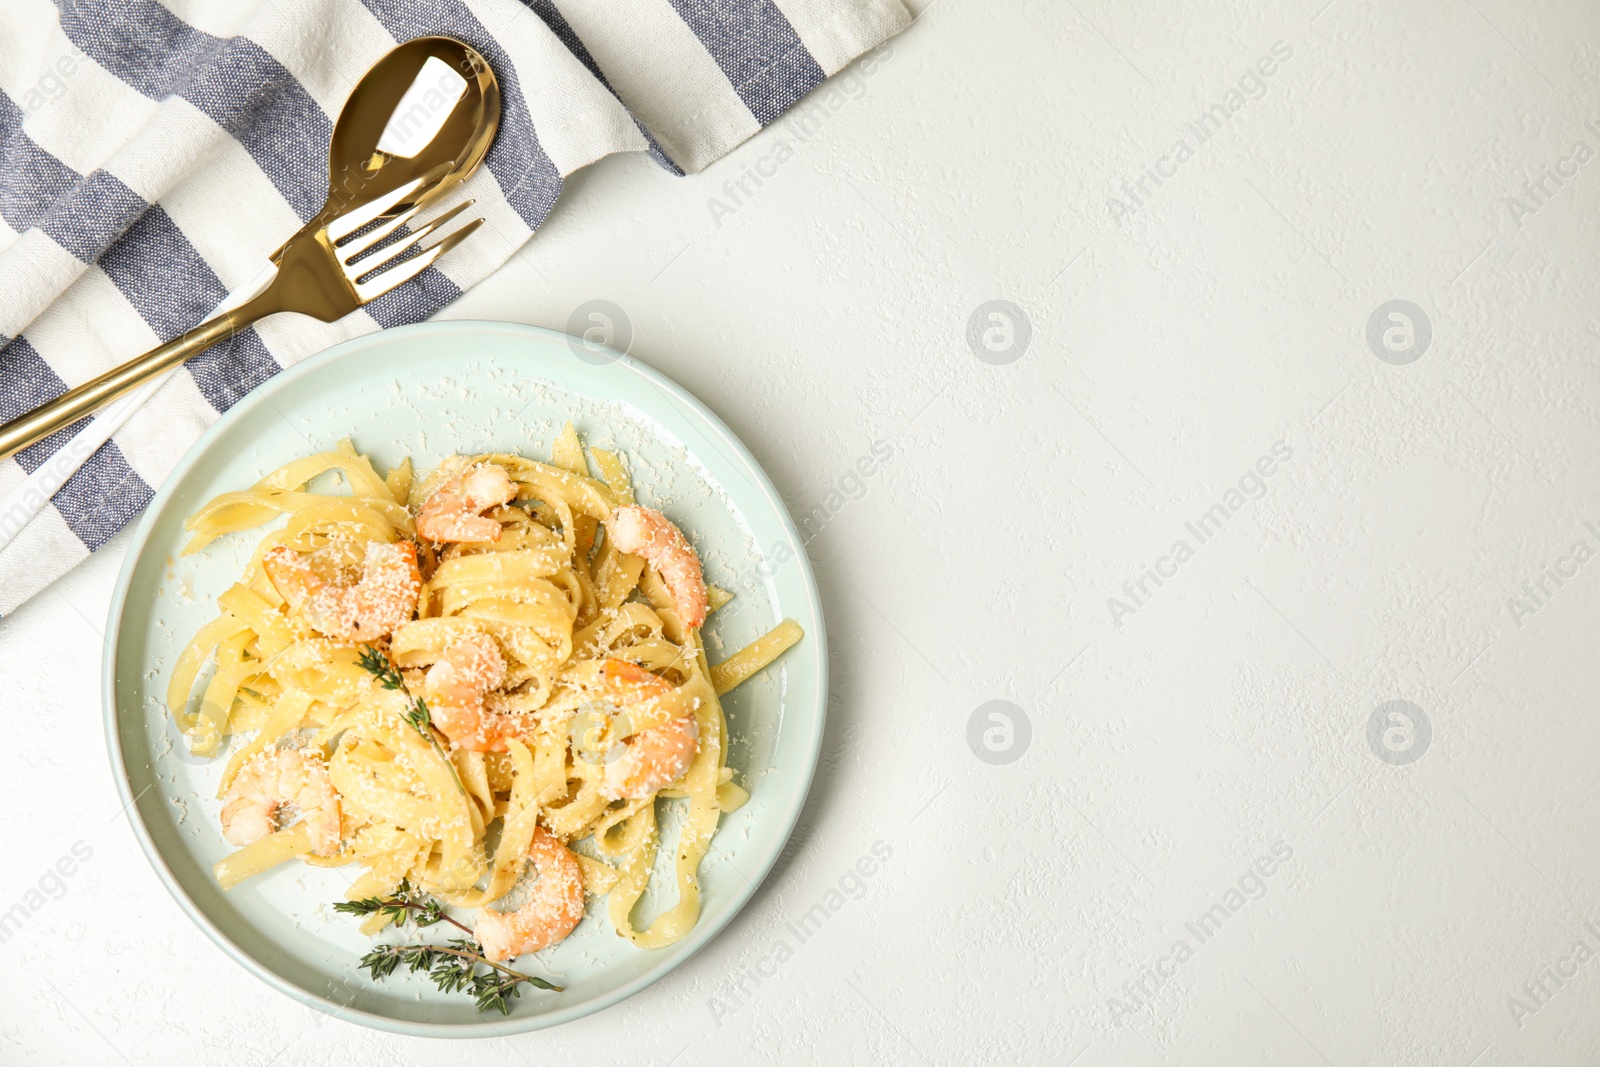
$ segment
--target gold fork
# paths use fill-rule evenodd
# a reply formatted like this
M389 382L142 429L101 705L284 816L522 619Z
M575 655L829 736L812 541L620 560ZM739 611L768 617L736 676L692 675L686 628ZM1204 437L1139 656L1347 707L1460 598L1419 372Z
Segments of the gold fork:
M236 309L220 314L161 346L72 389L33 411L0 426L0 460L71 424L105 404L270 315L291 311L331 323L412 279L469 236L484 220L480 217L424 249L421 242L474 202L469 199L387 246L379 247L428 206L429 194L453 164L444 164L373 202L318 227L301 230L274 258L278 272L265 290Z

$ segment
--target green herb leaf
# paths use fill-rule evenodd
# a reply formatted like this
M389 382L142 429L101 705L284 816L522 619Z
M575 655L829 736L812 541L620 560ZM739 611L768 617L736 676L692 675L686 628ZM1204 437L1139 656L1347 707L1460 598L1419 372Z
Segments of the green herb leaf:
M497 1010L503 1015L510 1015L510 1000L520 996L522 986L516 980L494 974L477 977L474 981L472 990L477 1011L481 1013Z
M360 963L369 973L374 980L381 980L394 972L398 967L401 961L400 957L392 951L390 946L385 946L371 951L362 957Z
M335 902L333 909L337 912L358 915L368 915L376 912L385 907L385 903L380 898L373 897L350 901Z
M371 645L365 645L358 660L359 666L376 677L385 689L392 690L404 689L403 679L386 655Z
M426 733L427 728L432 725L431 712L422 698L415 698L412 708L403 717L420 733Z
M418 734L429 742L450 770L459 790L465 795L466 791L456 769L431 729L432 723L431 714L423 698L413 698L406 689L403 678L390 661L387 656L371 645L365 645L357 661L363 669L375 676L386 690L398 690L407 697L408 706L400 715Z
M403 967L410 973L423 972L444 993L466 992L473 996L478 1012L497 1011L509 1015L510 1001L520 996L523 984L560 993L561 988L539 977L527 975L485 957L481 945L474 939L456 938L442 946L427 944L395 944L379 946L361 957L360 964L376 980L382 980ZM427 894L417 893L404 880L391 898L374 897L335 903L336 912L357 915L383 914L395 918L398 926L409 920L421 928L445 921L470 935L472 930L445 913L443 903ZM480 973L479 966L490 969Z

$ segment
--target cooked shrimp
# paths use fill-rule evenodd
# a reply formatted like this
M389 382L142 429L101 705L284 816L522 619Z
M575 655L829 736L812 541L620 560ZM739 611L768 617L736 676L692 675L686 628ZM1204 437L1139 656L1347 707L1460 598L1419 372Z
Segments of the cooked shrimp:
M382 637L413 618L421 586L415 543L402 541L393 545L375 541L367 545L362 577L354 586L340 586L317 575L302 555L283 547L271 549L263 558L264 568L275 589L320 632L339 641L366 642Z
M457 745L470 751L506 751L506 740L525 732L517 717L488 711L485 697L503 683L506 675L506 664L495 638L485 634L478 634L455 642L446 648L442 657L429 668L425 677L424 689L434 722Z
M330 856L338 851L342 835L340 799L332 784L325 763L294 750L270 750L259 753L243 764L227 791L220 819L225 838L234 845L245 846L280 830L297 816L318 856Z
M529 851L529 859L539 875L525 903L514 912L503 912L485 908L480 910L473 932L490 960L503 961L522 954L539 951L564 939L584 916L584 891L580 866L574 854L543 826L535 828Z
M606 527L617 549L623 552L640 555L657 569L671 594L680 622L688 629L700 628L707 614L708 596L699 559L682 532L658 510L637 505L616 508L606 520Z
M646 797L681 777L688 768L698 750L698 724L691 713L634 736L624 744L622 753L607 763L601 785L601 795L608 799L633 799ZM672 688L664 679L632 663L609 658L602 669L606 690L617 701L636 702L663 695Z
M698 749L698 726L693 715L686 715L634 736L626 743L624 754L606 765L600 793L607 799L633 799L646 797L681 777L688 769Z
M661 696L670 691L672 687L663 677L630 661L608 657L602 664L600 675L604 693L614 701L620 704L637 702Z
M440 486L421 506L417 514L416 528L420 536L435 542L484 543L498 540L501 534L500 522L481 513L490 508L506 504L515 498L516 486L504 468L494 464L478 464Z

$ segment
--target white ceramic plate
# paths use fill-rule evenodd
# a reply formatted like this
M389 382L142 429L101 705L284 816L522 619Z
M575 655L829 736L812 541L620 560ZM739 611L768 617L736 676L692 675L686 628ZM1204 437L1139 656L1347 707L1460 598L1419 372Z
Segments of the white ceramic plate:
M775 861L802 807L819 751L826 706L826 642L816 588L797 531L773 487L745 448L711 412L668 379L622 355L597 353L562 334L527 326L482 322L436 322L387 331L347 342L279 374L236 405L195 444L154 499L139 526L112 599L104 676L107 740L135 831L156 870L183 909L230 955L269 984L311 1006L380 1029L427 1036L505 1035L560 1024L612 1005L663 977L710 940L739 910ZM212 864L230 850L218 830L216 790L222 762L189 758L162 701L170 669L194 631L215 614L215 597L237 579L256 539L250 532L221 540L196 556L180 557L185 518L216 493L240 489L294 457L329 448L346 435L383 470L407 454L424 469L448 454L511 451L548 459L550 442L570 418L588 444L626 451L641 501L664 509L688 534L703 556L708 579L736 593L736 599L712 617L704 631L713 663L788 616L799 621L807 636L780 661L725 700L731 739L729 761L752 800L723 821L701 870L703 912L692 934L667 950L643 951L615 935L596 898L577 932L525 964L566 987L564 993L525 991L509 1017L477 1015L468 996L440 994L425 978L400 974L375 984L355 963L371 943L357 932L358 920L331 911L355 869L316 869L294 861L223 894L211 875ZM644 898L642 918L672 903L673 880L659 877L671 857L676 811L666 811L658 878L666 900Z

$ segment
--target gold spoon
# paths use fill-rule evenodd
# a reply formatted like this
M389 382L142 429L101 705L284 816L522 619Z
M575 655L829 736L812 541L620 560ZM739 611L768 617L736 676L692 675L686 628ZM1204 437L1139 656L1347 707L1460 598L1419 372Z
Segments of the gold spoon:
M446 37L423 37L399 46L380 59L357 84L335 123L330 146L330 189L326 205L296 236L324 227L329 221L384 196L448 163L451 169L426 192L420 203L428 204L471 175L480 166L498 130L501 110L500 92L495 75L481 54L465 43ZM381 149L387 133L436 118L439 109L426 98L429 90L443 94L450 71L467 81L463 94L444 118L436 133L408 157Z
M479 168L499 127L500 95L496 77L481 54L464 43L445 37L425 37L403 44L385 55L358 83L341 112L331 140L329 197L323 209L269 258L277 269L264 289L231 311L220 313L172 341L64 393L47 404L0 426L0 460L59 430L271 314L297 311L330 323L417 275L482 224L478 219L426 249L420 242L470 204L459 205L390 246L378 246Z

